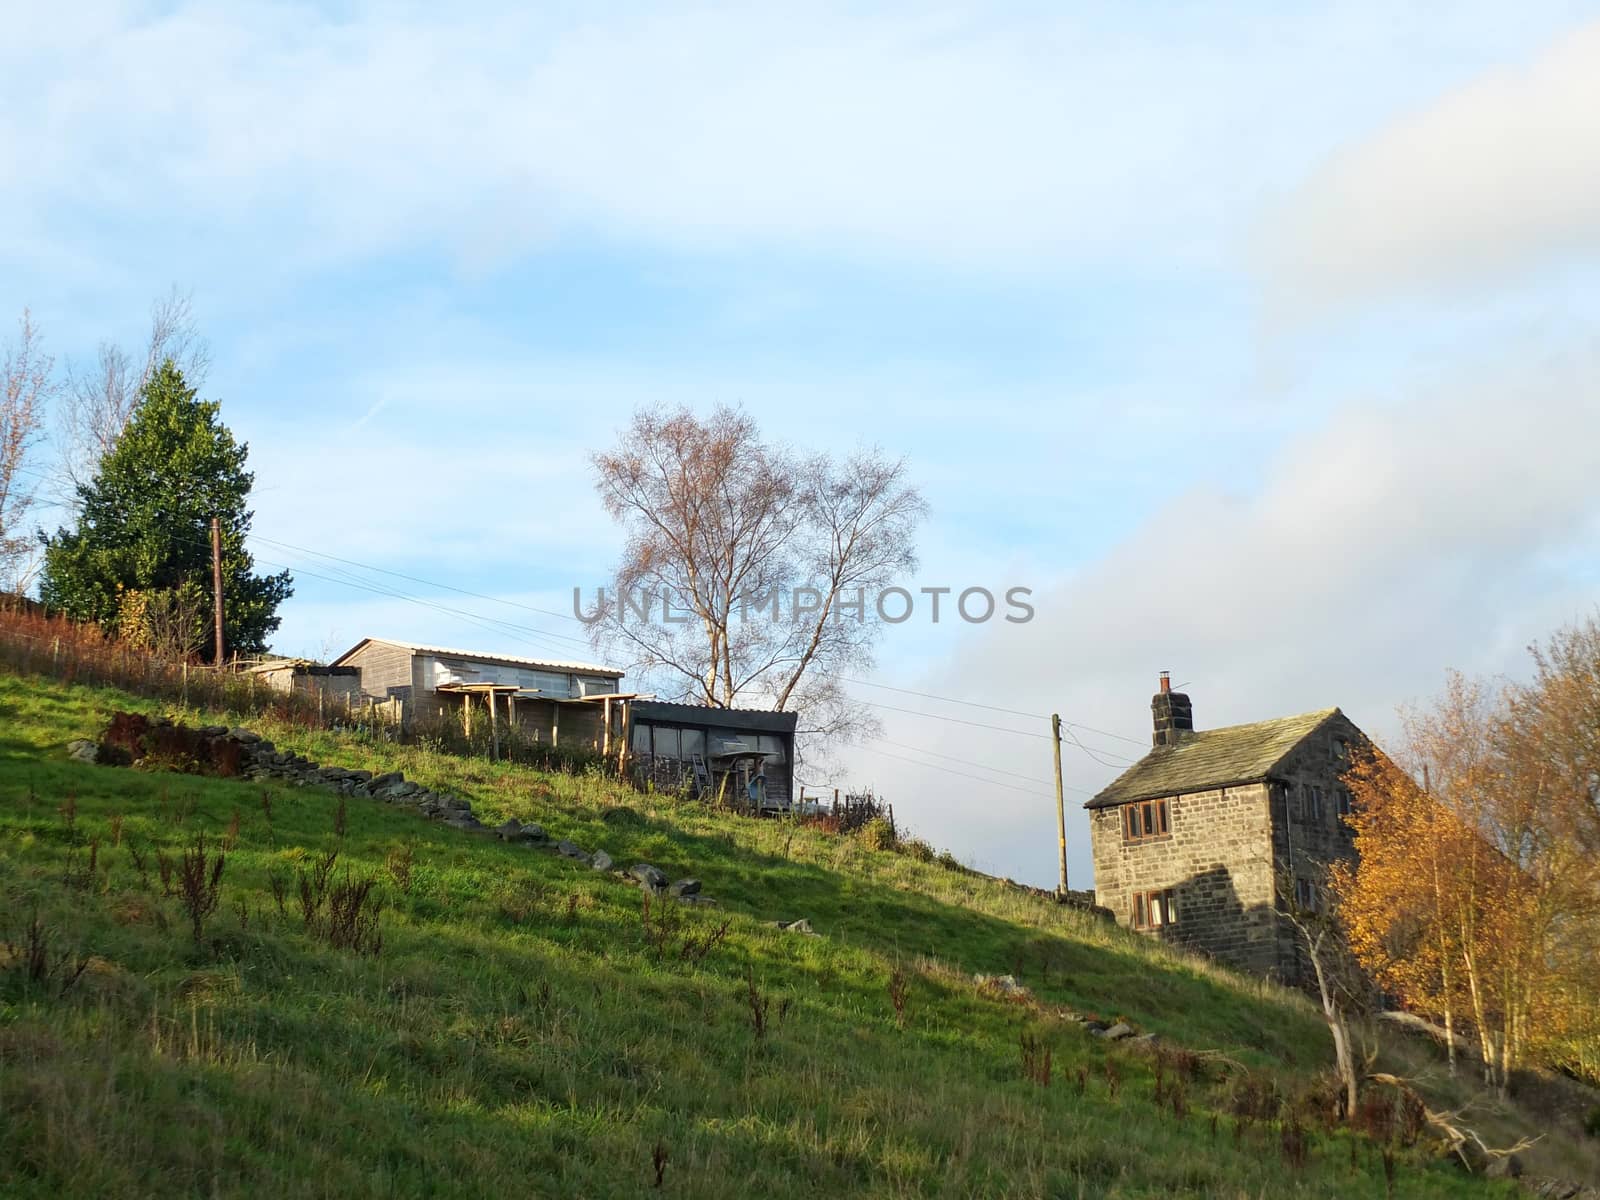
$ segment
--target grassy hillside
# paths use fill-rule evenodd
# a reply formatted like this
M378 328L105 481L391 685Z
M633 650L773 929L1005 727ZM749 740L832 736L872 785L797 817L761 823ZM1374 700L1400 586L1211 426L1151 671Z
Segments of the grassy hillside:
M67 762L66 741L96 734L113 708L151 708L125 695L0 676L0 926L15 946L0 953L0 1195L605 1196L650 1193L685 1196L1384 1196L1385 1170L1377 1143L1311 1122L1296 1148L1298 1122L1237 1115L1268 1082L1290 1099L1315 1095L1329 1057L1320 1021L1300 997L1229 975L995 882L782 824L720 816L590 777L558 776L282 729L266 729L279 745L340 766L395 770L469 798L483 820L539 820L554 836L701 881L721 907L659 907L646 923L640 890L555 855L463 834L371 800L350 800L344 837L335 835L337 799L326 793ZM296 877L337 848L336 879L374 877L383 901L381 954L338 949L304 928ZM176 862L198 833L232 843L199 945L177 900L163 895L157 853ZM1499 1194L1417 1150L1396 1152L1395 1196ZM1062 1009L1127 1021L1208 1056L1187 1064L1088 1036ZM1021 1002L975 988L973 973L1016 973L1037 999ZM47 980L30 979L23 933L34 917L49 939ZM1024 1040L1052 1056L1048 1086L1023 1075ZM820 936L781 932L767 923L804 917ZM281 913L271 880L288 881Z

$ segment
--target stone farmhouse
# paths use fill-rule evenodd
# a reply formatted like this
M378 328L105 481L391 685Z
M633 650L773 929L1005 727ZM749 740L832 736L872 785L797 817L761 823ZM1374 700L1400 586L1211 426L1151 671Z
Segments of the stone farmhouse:
M1168 673L1163 672L1152 703L1154 748L1084 806L1089 810L1097 902L1128 927L1183 944L1236 967L1293 983L1303 982L1308 967L1293 930L1277 914L1291 887L1297 906L1315 908L1327 866L1355 854L1349 825L1350 795L1341 778L1354 755L1371 746L1365 735L1336 708L1219 729L1195 730L1190 697L1171 690Z

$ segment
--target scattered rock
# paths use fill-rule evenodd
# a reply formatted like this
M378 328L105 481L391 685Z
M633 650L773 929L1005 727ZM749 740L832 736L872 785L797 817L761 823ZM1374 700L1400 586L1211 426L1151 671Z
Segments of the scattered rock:
M668 889L669 895L679 897L697 895L701 890L701 882L696 879L691 878L673 882Z
M520 840L522 833L522 824L514 819L509 819L495 829L495 833L503 840L508 842Z
M773 927L781 931L814 936L818 936L808 919L803 918L792 921L778 921L773 923Z
M1118 1022L1104 1030L1104 1036L1107 1040L1116 1041L1133 1037L1135 1032L1132 1027L1124 1022Z
M628 873L635 879L654 890L664 889L668 883L667 875L652 865L640 863L633 866Z
M611 856L603 850L598 850L591 856L591 867L597 871L610 871L614 865Z
M1520 1178L1523 1173L1523 1164L1520 1158L1515 1154L1508 1154L1503 1156L1492 1159L1484 1172L1485 1176L1492 1179L1513 1179Z
M68 757L72 760L81 762L92 763L96 762L99 754L99 746L96 742L85 739L75 739L67 744Z
M974 982L980 989L990 991L1007 997L1026 997L1031 994L1028 988L1020 984L1013 975L990 976L979 974L974 976Z
M544 828L539 823L527 823L522 826L521 833L521 840L532 843L543 843L549 840L548 835Z

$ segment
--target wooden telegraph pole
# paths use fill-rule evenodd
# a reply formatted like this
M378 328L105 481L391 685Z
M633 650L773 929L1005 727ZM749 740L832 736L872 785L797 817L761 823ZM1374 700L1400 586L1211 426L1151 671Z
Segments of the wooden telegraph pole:
M214 602L215 648L215 667L220 668L224 665L223 600L220 528L219 519L214 516L211 520L212 563Z
M1061 720L1058 714L1053 714L1051 719L1054 762L1055 795L1058 821L1059 874L1058 895L1065 896L1068 889L1068 876L1061 755Z

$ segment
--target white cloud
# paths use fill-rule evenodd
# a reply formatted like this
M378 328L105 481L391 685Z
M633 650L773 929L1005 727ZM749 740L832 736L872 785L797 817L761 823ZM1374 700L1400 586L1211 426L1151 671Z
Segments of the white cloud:
M776 243L1014 267L1073 259L1214 262L1227 258L1241 203L1272 179L1275 165L1337 135L1342 113L1374 111L1417 78L1451 78L1487 46L1514 45L1550 20L1529 8L1513 31L1490 10L1460 14L1456 39L1425 60L1406 50L1407 21L1359 9L1172 27L1161 37L1118 26L1113 9L1046 15L952 6L931 17L727 6L622 12L576 22L514 9L474 17L357 9L336 17L301 8L238 5L134 15L114 8L20 30L0 56L15 90L0 113L0 148L22 186L1 202L16 254L38 260L73 210L142 221L157 213L285 270L431 240L474 263L490 264L573 231L692 247ZM1349 95L1341 53L1357 46L1373 68L1369 87Z
M1391 292L1499 278L1600 253L1600 22L1570 31L1529 61L1494 69L1350 145L1318 168L1273 216L1260 250L1276 308L1303 309Z

